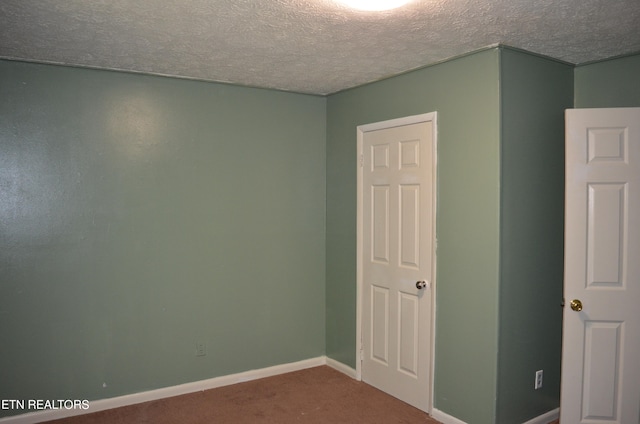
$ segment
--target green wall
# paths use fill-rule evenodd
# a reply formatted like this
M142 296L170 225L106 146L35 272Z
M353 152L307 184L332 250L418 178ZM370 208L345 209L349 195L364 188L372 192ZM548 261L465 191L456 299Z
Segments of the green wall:
M325 163L326 98L320 97L168 78L5 61L0 64L0 399L100 399L321 356L325 353ZM195 341L206 342L207 356L195 357Z
M484 50L375 83L323 97L141 75L32 64L0 60L0 336L0 398L106 398L324 355L355 368L356 356L356 125L416 114L438 111L437 297L435 407L468 423L519 423L557 407L559 387L562 214L563 110L575 101L576 107L640 106L640 54L575 68L515 49L501 47ZM544 389L533 391L533 373L545 369ZM207 343L207 356L194 357L195 341Z
M564 167L564 109L573 106L573 66L510 48L500 47L473 54L328 97L327 155L327 354L355 368L355 288L356 162L355 129L357 125L432 111L438 111L437 287L434 407L463 421L475 423L521 423L559 407L562 314ZM533 390L534 373L539 369L545 370L545 383L542 390Z
M581 66L575 68L575 108L627 107L640 107L640 54L637 54Z
M356 279L356 125L434 111L438 112L437 278L437 305L435 371L435 407L462 420L476 424L493 423L495 413L498 331L498 309L499 159L499 49L490 49L389 79L328 96L327 112L327 355L355 368Z
M500 321L498 366L497 423L511 424L524 422L559 407L562 323L563 269L564 199L564 110L573 106L573 66L512 49L504 48L501 55L501 212L500 235ZM537 370L544 370L543 388L534 390L534 377Z

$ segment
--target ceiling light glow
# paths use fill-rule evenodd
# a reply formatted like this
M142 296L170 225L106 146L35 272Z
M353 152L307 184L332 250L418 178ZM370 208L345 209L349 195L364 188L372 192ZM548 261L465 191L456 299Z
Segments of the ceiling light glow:
M383 11L398 8L410 2L412 0L340 0L341 3L349 7L360 10L367 11Z

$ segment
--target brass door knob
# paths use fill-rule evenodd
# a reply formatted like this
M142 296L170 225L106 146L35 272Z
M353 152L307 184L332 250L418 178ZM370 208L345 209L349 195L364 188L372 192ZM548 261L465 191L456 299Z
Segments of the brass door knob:
M578 312L582 311L583 307L581 300L575 299L570 302L570 306L573 311L577 311Z

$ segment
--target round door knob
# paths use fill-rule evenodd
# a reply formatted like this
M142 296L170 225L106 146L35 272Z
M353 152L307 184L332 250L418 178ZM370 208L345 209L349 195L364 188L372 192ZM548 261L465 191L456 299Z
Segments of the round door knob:
M427 285L426 281L417 281L416 284L416 288L419 289L423 289L427 287Z
M578 312L582 311L583 307L581 300L575 299L570 302L570 306L573 311L577 311Z

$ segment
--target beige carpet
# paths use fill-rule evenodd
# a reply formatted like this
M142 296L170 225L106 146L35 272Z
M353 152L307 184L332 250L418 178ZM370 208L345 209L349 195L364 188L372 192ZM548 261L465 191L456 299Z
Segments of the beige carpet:
M346 423L356 424L439 424L426 414L364 383L356 381L345 375L326 366L309 369L205 391L58 420L49 422L59 424L135 424L141 423L166 424L256 423L281 424L295 423L308 424Z

